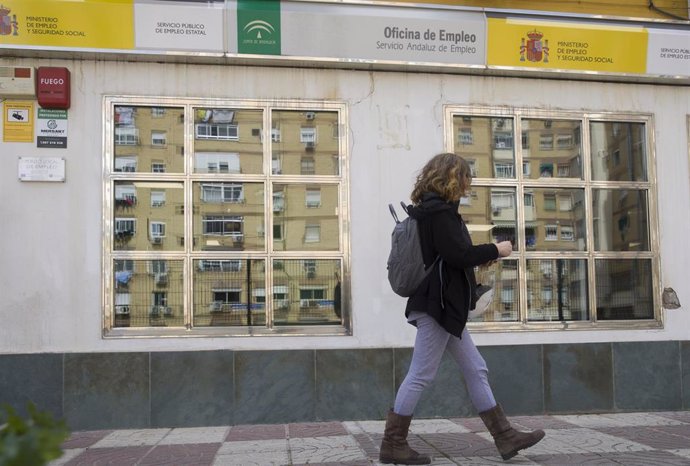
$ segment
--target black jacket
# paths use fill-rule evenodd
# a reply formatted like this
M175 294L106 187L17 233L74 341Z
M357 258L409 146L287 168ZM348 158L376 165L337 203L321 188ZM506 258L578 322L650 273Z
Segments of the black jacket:
M468 313L475 305L476 280L474 274L474 267L498 258L498 248L493 244L473 245L467 228L458 211L459 202L446 202L435 193L426 193L418 206L408 206L408 214L418 220L419 231L424 261L428 268L439 255L441 260L435 263L434 270L427 276L413 296L407 299L406 316L412 311L424 312L432 316L449 333L459 337L466 324Z

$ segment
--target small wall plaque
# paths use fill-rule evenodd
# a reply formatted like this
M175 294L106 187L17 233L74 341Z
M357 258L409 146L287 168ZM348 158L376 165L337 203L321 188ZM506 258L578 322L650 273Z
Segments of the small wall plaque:
M20 181L65 182L65 159L58 157L19 157L18 162L18 176Z

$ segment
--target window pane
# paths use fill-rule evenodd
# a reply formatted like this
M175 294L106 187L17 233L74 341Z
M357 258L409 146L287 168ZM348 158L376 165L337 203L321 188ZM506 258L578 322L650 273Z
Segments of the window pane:
M114 215L113 228L114 238L113 245L115 250L160 251L181 251L184 246L184 200L183 183L171 182L115 181L113 192L113 207Z
M273 219L274 225L282 225L282 239L274 241L273 245L274 251L317 250L339 250L340 244L338 206L339 200L337 185L323 184L273 184Z
M592 193L594 222L594 235L595 249L601 251L650 251L649 232L648 203L646 190L615 190L593 189Z
M478 284L492 286L494 290L494 294L493 299L487 311L482 315L469 321L476 322L518 321L519 297L518 264L517 260L507 259L503 259L490 266L484 266L478 267L475 273Z
M460 212L475 244L507 240L512 241L515 245L516 233L516 197L514 188L502 188L472 187L471 195L461 201Z
M114 327L143 327L184 326L183 303L183 261L179 260L152 261L142 260L128 260L114 259L113 264L113 282L114 296L113 303Z
M194 261L193 312L193 326L262 326L266 324L265 313L265 302L259 295L258 290L265 290L265 262L261 260L246 259L222 260L207 259Z
M483 178L505 178L514 179L516 176L514 150L514 131L512 118L504 118L482 117L462 115L455 115L453 119L454 143L454 152L469 161L473 169L473 176Z
M652 264L650 259L601 259L596 262L597 319L605 320L654 319L654 306L652 280Z
M194 182L194 250L263 250L265 246L264 211L264 183L217 182Z
M337 259L330 260L320 259L287 259L283 260L275 259L273 263L274 287L273 303L274 307L274 325L308 325L341 324L341 261Z
M532 321L575 320L589 320L588 301L587 261L576 259L534 259L527 262L528 319Z
M263 114L261 110L218 108L194 108L194 173L226 173L259 174L263 173L263 148L262 144L263 122Z
M114 110L114 172L161 172L180 173L184 172L184 135L184 110L180 108L172 108L132 106L116 106Z
M272 150L276 155L273 168L274 174L303 175L340 175L340 132L338 122L338 113L331 111L292 111L282 110L272 112L272 123L274 130L274 136L272 140ZM275 136L276 129L280 137Z
M527 178L582 178L581 146L580 141L581 121L575 120L522 119L523 160L529 162L534 169L523 175Z
M526 248L529 250L586 251L586 227L583 189L558 189L530 188L525 190L525 230Z
M645 129L645 124L641 123L619 122L592 122L590 126L592 179L596 181L648 181Z

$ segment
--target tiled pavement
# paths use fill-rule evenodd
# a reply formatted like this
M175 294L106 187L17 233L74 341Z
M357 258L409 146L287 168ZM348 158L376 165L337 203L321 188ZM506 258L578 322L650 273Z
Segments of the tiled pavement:
M353 421L270 425L75 432L64 445L65 455L50 465L286 465L360 466L377 464L378 451L384 425L384 421ZM533 465L690 465L690 411L672 412L537 416L509 418L515 427L523 430L543 428L547 436L538 444L507 462L501 460L481 421L477 418L413 419L409 440L414 449L432 456L434 465L485 465L508 464Z

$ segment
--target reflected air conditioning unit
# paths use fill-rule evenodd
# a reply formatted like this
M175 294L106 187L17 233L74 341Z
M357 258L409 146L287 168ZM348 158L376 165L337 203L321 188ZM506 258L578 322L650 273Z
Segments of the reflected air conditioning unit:
M308 120L314 120L316 116L316 113L314 112L306 112L305 114L305 118Z
M168 280L168 274L166 273L157 273L154 275L155 283L158 285L163 285L167 284Z
M159 317L163 315L169 316L172 315L172 310L170 307L162 305L152 305L150 311L149 316L152 317Z
M306 143L305 148L306 152L313 152L315 148L315 143L312 141L310 141Z
M212 312L220 312L222 309L222 302L218 301L214 301L209 304L209 311Z
M130 310L129 306L116 306L115 309L115 314L118 315L128 315L130 314Z
M163 240L163 238L159 236L154 236L156 237L151 237L151 239L150 240L152 244L158 245L162 244Z

